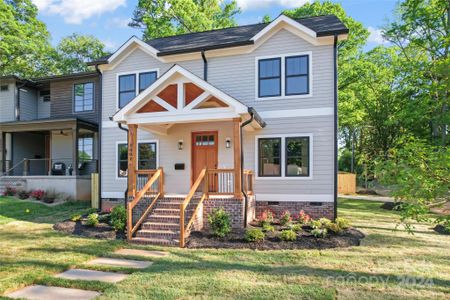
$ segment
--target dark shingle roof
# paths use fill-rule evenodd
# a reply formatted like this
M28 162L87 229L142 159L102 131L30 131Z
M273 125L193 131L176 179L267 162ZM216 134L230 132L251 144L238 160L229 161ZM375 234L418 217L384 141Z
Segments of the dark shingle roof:
M238 46L253 44L251 38L271 23L261 23L255 24L207 31L203 32L190 33L174 36L159 38L145 42L158 50L158 56L162 56L176 54L197 52L203 50L210 50ZM348 33L348 28L342 23L340 19L333 15L309 17L294 20L314 31L318 37L328 36L335 34L344 34ZM100 58L90 64L96 64L107 63L107 60L111 55Z

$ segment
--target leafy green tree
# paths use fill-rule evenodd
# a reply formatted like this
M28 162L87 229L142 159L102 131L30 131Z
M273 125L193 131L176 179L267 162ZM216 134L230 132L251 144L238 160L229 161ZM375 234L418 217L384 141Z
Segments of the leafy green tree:
M50 36L45 24L37 19L37 7L29 0L2 0L0 3L0 75L8 75L12 74L24 77L34 77L54 73L56 70L54 61L55 57L55 53L49 42Z
M86 63L99 58L107 54L108 53L104 50L105 46L102 42L92 35L85 35L73 34L62 39L59 43L56 49L57 53L58 69L62 74L81 72L90 70Z
M450 59L449 55L450 45L450 0L405 0L399 4L397 11L397 19L385 28L384 35L387 40L399 47L399 53L406 60L405 71L409 73L410 84L416 86L416 91L412 97L426 104L427 109L419 111L420 114L427 116L431 127L429 131L433 133L433 137L440 140L441 145L447 145L448 126L450 122L449 105L449 97L450 83L449 79L450 67Z
M139 0L131 21L129 25L134 28L138 28L143 30L143 39L150 39L192 32L196 32L229 27L236 25L235 16L240 13L235 0L228 2L217 0Z

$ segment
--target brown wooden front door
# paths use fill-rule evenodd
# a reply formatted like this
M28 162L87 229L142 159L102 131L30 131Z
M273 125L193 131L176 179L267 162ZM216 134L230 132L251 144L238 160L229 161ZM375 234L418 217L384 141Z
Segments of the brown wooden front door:
M206 132L192 132L192 168L191 185L194 183L202 169L206 167L209 169L216 169L218 164L218 131L208 131ZM210 184L214 184L214 181L210 183Z

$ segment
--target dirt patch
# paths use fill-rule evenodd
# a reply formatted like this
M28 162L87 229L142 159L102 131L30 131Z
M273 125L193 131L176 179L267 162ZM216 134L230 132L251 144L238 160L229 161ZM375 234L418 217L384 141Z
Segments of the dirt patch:
M361 189L357 191L357 194L362 195L379 195L375 190L367 189Z
M397 211L401 210L401 205L405 204L402 202L385 202L379 207L386 210L393 210Z
M224 248L241 249L245 248L261 250L299 249L325 249L341 247L359 246L361 241L365 236L362 232L353 228L351 228L338 235L331 234L324 238L316 238L308 232L299 233L296 241L288 242L281 240L276 232L271 232L267 233L264 242L254 243L245 242L244 237L245 230L235 230L226 237L224 238L217 238L206 232L192 232L186 244L188 248Z
M440 224L436 225L433 229L435 231L439 233L439 234L450 235L450 231L447 230L446 227Z
M124 233L120 232L116 232L109 224L101 223L94 227L84 225L82 221L75 221L67 220L62 222L56 223L53 227L55 230L66 233L92 238L101 239L108 239L112 240L119 239L124 239Z

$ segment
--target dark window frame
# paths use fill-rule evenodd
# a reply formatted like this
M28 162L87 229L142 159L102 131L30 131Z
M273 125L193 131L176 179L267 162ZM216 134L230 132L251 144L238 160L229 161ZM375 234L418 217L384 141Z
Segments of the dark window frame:
M126 162L127 164L127 170L128 168L128 154L126 159L120 159L120 147L124 146L127 147L127 153L128 151L128 143L118 143L116 148L117 154L117 159L116 157L117 165L116 169L117 168L116 172L117 178L127 178L127 176L121 176L120 173L120 163L122 162ZM141 144L154 144L155 150L155 169L158 168L158 145L156 141L148 142L142 141L144 142L139 142L137 143L138 155L137 166L136 166L139 170L143 170L139 168L140 165L139 160L140 162L140 157L139 149ZM145 161L149 161L151 160L147 160Z
M272 57L274 58L259 59L258 62L258 98L263 98L280 97L282 94L282 64L281 57ZM261 80L266 80L268 79L279 79L279 94L275 95L269 95L261 96ZM267 61L271 61L273 60L278 60L279 62L279 76L261 77L261 62Z
M311 159L311 147L310 140L311 142L310 136L289 136L284 138L284 146L285 155L284 159L285 177L310 177ZM288 164L288 140L291 139L307 139L308 145L308 161L307 174L305 175L288 175L288 170L287 172Z
M141 77L142 75L151 74L155 74L155 82L158 78L158 73L155 69L155 71L151 71L143 72L139 73L139 78L138 87L139 93L140 93L146 89L147 88L141 89ZM150 85L153 84L152 82Z
M93 112L95 109L95 84L93 81L89 81L87 82L78 82L73 84L73 112L76 113ZM85 90L84 86L87 84L92 84L92 108L87 110L84 109L85 95ZM76 86L78 86L79 85L83 85L83 105L83 110L77 110L76 107L77 107L76 102L77 104L76 95Z
M82 135L78 137L78 158L80 162L88 161L90 160L94 160L94 138L93 134L85 134L87 135ZM80 147L82 144L83 151L86 152L85 149L85 143L84 141L80 143L81 140L85 140L83 139L88 139L92 140L92 148L91 150L92 152L90 156L92 157L90 159L86 160L81 159L80 154Z
M117 85L118 92L118 107L121 108L122 108L128 104L129 103L127 103L122 106L121 105L121 94L126 93L134 92L135 97L137 96L136 77L136 73L132 73L128 74L118 75L118 87ZM131 75L134 79L134 83L133 87L135 87L131 90L121 90L120 86L120 82L122 77L131 77Z
M9 85L7 84L5 85L1 85L0 87L0 91L3 92L9 91Z
M282 176L282 163L283 165L282 156L282 138L280 137L262 137L258 139L258 177L281 178ZM261 167L261 141L265 141L263 140L278 140L279 142L279 154L280 168L279 175L263 175L263 170Z
M304 95L309 95L310 93L310 57L307 53L302 55L285 56L284 61L284 81L285 85L284 92L285 96ZM287 69L288 71L287 65L288 59L293 58L300 58L302 57L306 57L307 66L306 67L306 74L287 75ZM304 93L289 93L287 92L288 88L288 78L298 78L300 77L306 77L307 89L308 90Z

